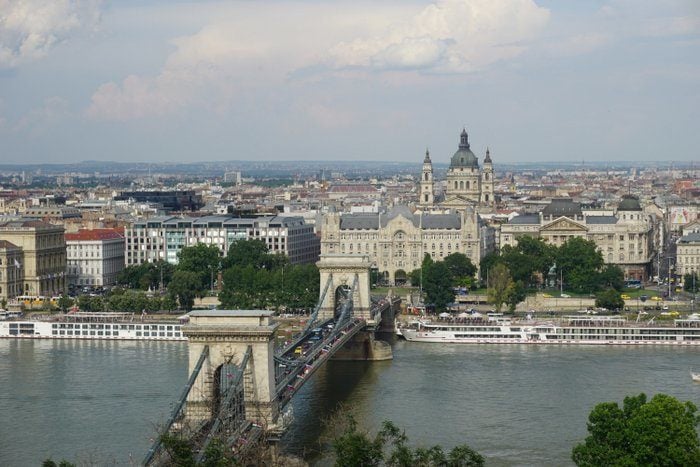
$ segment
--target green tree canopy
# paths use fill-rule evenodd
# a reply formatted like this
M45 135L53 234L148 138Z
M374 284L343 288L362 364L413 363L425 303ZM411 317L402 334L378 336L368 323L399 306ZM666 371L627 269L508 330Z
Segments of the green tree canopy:
M511 282L511 286L507 289L505 297L505 302L508 306L508 310L511 312L514 312L518 304L524 300L527 296L525 287L521 281Z
M624 284L624 273L621 268L615 265L609 264L605 265L599 275L599 279L598 284L601 287L611 288L618 291L622 291Z
M506 301L510 293L510 290L513 286L513 282L509 270L504 264L498 263L488 271L487 288L488 301L493 304L496 310L500 311L501 307Z
M700 465L700 445L696 428L698 421L696 406L690 402L681 402L674 397L663 394L656 394L648 403L645 394L625 397L622 409L614 402L607 402L596 405L589 415L588 424L589 435L584 442L574 447L572 453L572 460L579 466L695 466Z
M700 276L697 272L685 273L683 277L683 281L684 290L691 293L697 293L700 286Z
M192 310L194 304L194 300L197 294L197 288L200 284L200 277L195 273L190 271L178 270L173 276L168 288L168 292L172 298L177 299L178 302L181 309L188 311Z
M453 286L458 286L469 285L477 269L468 257L462 253L456 252L444 257L443 261L449 271Z
M594 241L585 239L580 237L573 237L569 239L559 248L556 261L558 270L564 282L564 288L581 293L588 293L593 292L599 288L599 273L602 269L604 265L602 254L598 249Z
M335 467L375 466L386 465L398 467L479 467L484 466L485 458L465 444L454 447L449 453L445 453L442 447L438 445L427 448L413 448L408 445L408 439L405 433L388 420L384 422L381 430L372 438L365 432L359 431L355 418L348 414L344 427L340 433L333 438L332 445L336 456Z
M250 265L256 268L260 268L269 270L273 270L288 264L288 259L285 255L270 253L266 245L262 240L254 239L248 240L240 240L236 241L230 245L228 253L223 263L223 268L226 269L236 266L243 267Z
M605 308L611 310L619 310L623 308L625 303L620 294L617 290L613 289L607 289L596 294L595 306Z
M197 296L204 296L209 289L213 287L213 282L219 270L221 260L219 248L215 245L208 245L199 243L191 247L184 247L178 254L178 261L177 270L190 272L196 275L197 279L195 290Z
M534 238L526 235L518 238L515 248L507 245L502 248L498 261L506 265L510 271L512 279L517 282L521 282L526 287L537 286L545 279L550 268L554 263L557 253L557 247L547 244L542 238Z
M161 276L163 281L163 288L167 286L175 270L175 266L164 261L160 261L152 263L146 263L128 266L118 273L116 280L118 285L134 289L148 290L146 289L156 290L160 288Z
M450 303L454 302L454 294L452 290L452 281L448 267L443 262L427 263L427 267L423 267L423 291L425 294L425 302L434 304L437 311L444 311Z

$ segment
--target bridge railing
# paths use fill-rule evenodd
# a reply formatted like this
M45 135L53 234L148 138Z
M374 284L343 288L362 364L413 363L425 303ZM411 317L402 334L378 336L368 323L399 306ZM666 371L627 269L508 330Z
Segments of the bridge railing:
M161 452L162 448L162 436L170 432L176 422L184 417L184 411L186 406L186 402L190 392L200 372L205 361L209 354L209 346L205 345L180 397L177 401L175 406L162 432L158 434L153 444L147 453L142 465L150 466Z

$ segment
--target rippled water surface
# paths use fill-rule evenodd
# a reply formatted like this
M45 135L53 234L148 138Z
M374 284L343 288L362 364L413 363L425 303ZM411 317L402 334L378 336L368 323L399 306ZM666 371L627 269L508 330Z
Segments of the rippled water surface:
M627 395L645 392L649 396L661 391L700 406L700 384L691 382L689 369L700 368L700 349L660 347L614 346L449 345L400 342L394 344L394 361L377 363L329 362L302 391L294 403L295 425L285 439L289 448L322 465L328 463L328 447L319 447L317 439L322 430L318 421L326 418L340 400L353 410L366 428L376 430L386 418L405 429L411 441L424 446L440 444L447 448L465 442L487 457L487 465L500 466L523 465L572 465L570 454L572 447L586 436L586 419L592 407L601 401L621 401ZM320 456L313 451L320 450L326 454Z
M154 425L166 419L171 406L181 391L187 376L187 346L183 343L142 342L17 340L0 340L0 466L37 466L48 457L86 462L93 461L97 466L112 463L127 464L131 458L139 464L150 444Z
M329 464L329 448L317 440L323 433L323 423L341 402L353 411L365 429L376 430L386 418L405 428L411 442L423 445L440 444L447 448L465 442L486 456L488 466L537 465L555 466L570 465L570 448L586 436L586 418L594 404L604 401L620 401L627 394L664 392L700 405L700 385L690 380L689 369L700 369L700 349L653 347L618 347L419 344L396 341L393 362L330 362L315 374L293 401L295 421L283 441L283 447L320 465ZM0 340L0 466L38 466L46 458L126 464L132 459L138 464L150 444L154 424L165 419L187 379L187 344L181 343L85 341L35 341Z

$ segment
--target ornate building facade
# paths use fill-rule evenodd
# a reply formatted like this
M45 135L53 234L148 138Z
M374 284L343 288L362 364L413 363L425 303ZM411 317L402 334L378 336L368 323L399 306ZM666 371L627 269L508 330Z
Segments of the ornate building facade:
M647 280L652 272L652 263L656 253L654 244L656 223L643 211L637 198L626 194L612 215L597 215L593 212L584 212L579 204L568 198L556 198L539 213L517 216L501 226L500 247L507 245L516 246L518 238L524 235L542 238L549 244L559 246L572 237L581 237L595 242L606 264L614 264L622 269L627 279Z
M419 268L425 253L430 254L432 258L439 261L449 254L457 252L463 253L478 267L481 258L494 249L493 230L483 224L477 213L469 207L460 212L434 213L413 212L405 206L397 206L389 211L372 214L344 214L333 212L325 214L322 227L321 250L322 254L343 254L368 256L384 281L394 285L404 283L408 273Z
M12 221L0 223L0 241L4 240L4 262L7 266L7 255L12 254L12 267L16 267L15 274L22 274L21 285L21 295L52 297L66 290L66 247L63 227L39 221L30 221ZM16 257L14 247L20 249L23 261L18 261L19 267L15 262ZM17 283L16 275L13 280Z
M495 204L494 189L494 173L490 152L487 148L483 164L481 168L477 157L471 150L467 132L463 128L460 138L460 142L457 150L451 158L446 177L446 185L445 198L437 205L443 209L463 210L468 206L476 208L480 211L485 211L493 208ZM423 210L428 210L435 205L435 197L432 162L426 150L421 176L418 207Z

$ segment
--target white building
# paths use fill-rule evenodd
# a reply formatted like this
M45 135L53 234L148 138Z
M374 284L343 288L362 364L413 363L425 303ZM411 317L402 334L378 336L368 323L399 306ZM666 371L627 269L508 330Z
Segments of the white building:
M677 261L676 270L676 274L682 278L685 274L700 272L700 232L691 232L679 239L676 244L677 247L676 252Z
M125 230L126 244L125 262L126 266L163 260L177 265L179 251L185 247L190 247L200 243L217 246L221 250L222 256L227 256L231 243L243 239L258 239L265 243L271 253L284 254L288 257L291 264L315 263L319 259L320 247L320 240L314 233L313 225L306 224L302 217L282 216L270 216L251 218L242 218L229 216L181 217L150 217L149 219L135 223Z
M66 233L67 263L69 283L80 286L103 286L115 284L117 274L124 268L125 246L125 240L121 229L95 229L91 230L80 230L76 233Z

